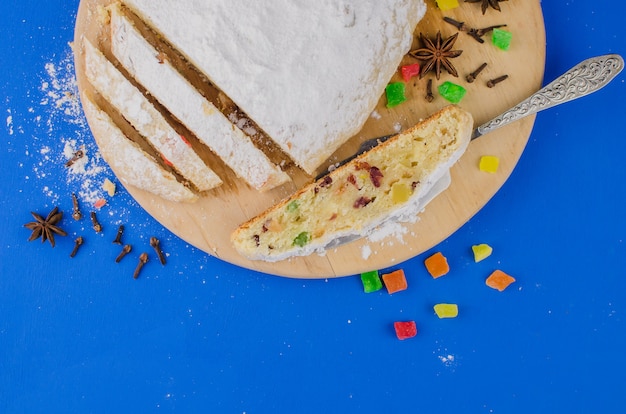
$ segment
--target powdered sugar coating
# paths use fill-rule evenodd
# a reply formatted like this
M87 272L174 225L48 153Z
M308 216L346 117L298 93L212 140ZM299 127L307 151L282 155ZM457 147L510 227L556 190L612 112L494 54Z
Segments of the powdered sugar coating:
M179 120L187 126L195 135L218 155L233 169L235 173L257 190L267 190L288 181L289 177L268 159L239 128L234 128L230 120L196 90L166 59L159 61L156 49L146 41L136 28L122 13L119 7L111 7L111 23L112 51L115 56L136 80L140 83Z
M95 129L102 132L101 137L107 137L98 141L100 151L111 167L125 173L120 175L120 181L125 184L129 184L144 190L149 190L162 197L174 201L195 201L198 197L187 188L178 182L174 176L160 167L153 159L125 136L114 123L109 116L95 105L87 96L83 94L82 99L83 105L91 123Z
M152 0L126 0L126 4L159 32L252 118L304 170L311 173L343 143L360 129L374 108L386 85L412 42L413 30L426 11L426 7L422 0L382 0L378 1L334 0L276 0L269 2L253 2L242 0L179 0L173 8L169 2Z

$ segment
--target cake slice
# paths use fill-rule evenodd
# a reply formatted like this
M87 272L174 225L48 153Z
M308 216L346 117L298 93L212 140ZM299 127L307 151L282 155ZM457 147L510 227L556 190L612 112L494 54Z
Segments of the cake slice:
M122 12L118 3L111 7L111 47L113 54L129 73L133 77L198 138L223 160L237 175L257 190L268 190L288 181L290 177L268 159L239 128L234 128L232 123L211 103L198 92L171 64L167 59L160 60L158 51L145 39L129 19Z
M322 253L337 240L367 235L387 220L402 221L414 221L429 199L433 186L445 179L451 166L461 157L470 141L473 127L473 120L471 114L455 106L448 106L415 126L395 136L333 171L328 175L309 185L265 212L238 227L230 237L239 254L253 260L275 261L298 255L308 255L314 252Z
M108 115L103 111L84 93L81 98L82 104L91 126L94 130L99 131L98 146L103 157L115 171L119 173L119 179L125 185L131 185L141 189L149 191L168 200L179 202L189 202L196 201L198 196L182 184L177 181L175 176L161 167L156 160L145 152L135 143L127 138Z
M246 0L179 0L174 3L168 0L123 0L126 5L157 32L231 99L303 169L311 175L342 144L360 130L377 103L389 81L412 44L414 29L427 10L423 0L389 0L363 1L327 0L323 1L295 0L252 1Z
M165 163L171 166L200 191L207 191L221 184L221 180L202 160L194 151L186 140L173 129L163 116L133 84L88 40L84 38L85 71L86 77L98 93L104 97L157 151L163 158Z

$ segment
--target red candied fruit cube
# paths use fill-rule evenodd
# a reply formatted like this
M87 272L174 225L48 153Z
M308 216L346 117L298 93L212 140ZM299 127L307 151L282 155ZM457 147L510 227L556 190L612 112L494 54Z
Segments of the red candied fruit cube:
M413 64L412 64L401 66L401 74L404 81L407 82L413 77L419 75L420 71L420 67L419 63L415 63Z
M396 335L399 340L404 340L416 336L417 332L416 325L414 321L399 321L394 323L394 327Z

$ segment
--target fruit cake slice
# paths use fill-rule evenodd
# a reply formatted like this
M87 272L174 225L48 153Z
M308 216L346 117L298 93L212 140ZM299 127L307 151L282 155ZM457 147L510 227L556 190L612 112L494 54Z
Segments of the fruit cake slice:
M221 184L221 180L203 161L196 153L185 139L175 131L162 115L139 90L88 40L84 37L83 42L85 62L85 75L97 92L105 98L155 149L163 158L165 163L170 165L186 179L190 181L199 191L207 191Z
M277 261L293 256L308 255L314 252L323 253L335 240L355 236L365 236L387 220L412 221L425 206L432 188L444 178L453 164L461 157L470 141L473 127L473 120L471 114L455 106L448 106L415 126L393 137L302 189L265 212L238 227L230 237L235 247L244 257L255 260Z
M145 39L134 25L123 13L118 2L111 7L111 47L113 54L129 73L201 141L215 153L241 178L256 190L267 190L289 181L289 176L269 160L267 156L253 144L251 140L211 103L178 72L167 59L160 59L157 50Z

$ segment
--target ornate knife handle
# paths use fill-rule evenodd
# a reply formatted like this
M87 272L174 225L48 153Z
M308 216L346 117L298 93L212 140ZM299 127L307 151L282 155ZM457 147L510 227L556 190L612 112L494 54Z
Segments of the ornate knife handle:
M474 139L498 128L518 120L526 116L587 95L602 88L620 73L624 67L624 60L620 55L610 54L585 60L574 67L520 103L486 123L476 128L472 137Z

